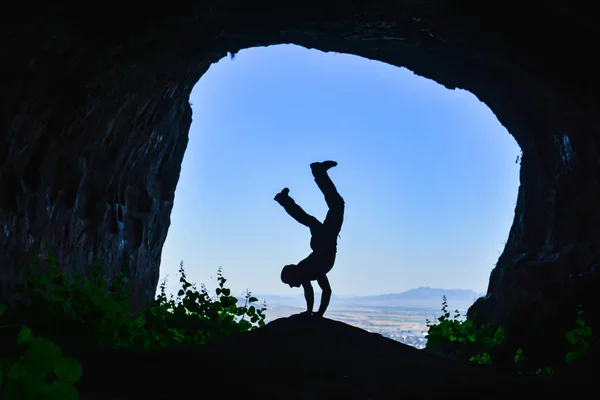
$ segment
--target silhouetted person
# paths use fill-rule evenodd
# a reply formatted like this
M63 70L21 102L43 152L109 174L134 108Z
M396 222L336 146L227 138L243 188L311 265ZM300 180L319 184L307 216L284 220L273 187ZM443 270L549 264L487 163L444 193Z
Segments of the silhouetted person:
M326 274L333 268L337 250L337 238L342 226L345 203L327 173L329 169L337 165L335 161L314 162L310 166L316 183L323 194L329 210L323 223L307 213L289 196L289 189L285 188L279 193L274 198L286 211L295 220L309 228L312 236L310 243L312 253L296 265L292 264L285 266L281 273L281 280L291 287L298 287L303 286L307 307L305 314L312 314L314 299L314 293L311 281L316 280L322 290L321 304L316 314L322 317L328 307L332 291Z

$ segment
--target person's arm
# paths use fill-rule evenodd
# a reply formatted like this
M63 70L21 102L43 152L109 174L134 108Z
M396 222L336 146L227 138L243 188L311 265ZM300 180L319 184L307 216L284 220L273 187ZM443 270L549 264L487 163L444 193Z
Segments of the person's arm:
M304 295L306 300L307 308L307 309L306 313L311 314L313 310L314 298L314 291L310 281L306 281L308 282L302 284L302 285L304 289Z
M318 311L316 315L323 316L329 304L332 292L328 279L326 275L325 275L320 278L317 281L322 290L321 303Z

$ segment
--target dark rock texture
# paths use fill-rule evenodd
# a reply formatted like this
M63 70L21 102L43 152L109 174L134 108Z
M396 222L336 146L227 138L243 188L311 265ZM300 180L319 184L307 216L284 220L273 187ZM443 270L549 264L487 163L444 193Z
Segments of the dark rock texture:
M225 339L220 342L195 348L139 354L116 351L81 354L78 358L82 360L84 367L82 379L78 386L82 400L95 399L180 399L212 393L226 399L373 399L506 398L518 394L522 397L542 398L553 390L549 383L517 381L468 364L440 357L381 336L335 321L295 316L271 322L263 328ZM570 395L585 392L582 386L569 389Z
M596 49L599 29L587 1L550 1L542 3L503 1L381 1L354 3L323 0L317 3L277 3L189 2L140 9L62 8L45 5L15 11L1 27L3 94L0 145L0 295L8 298L8 288L20 279L20 270L39 245L43 253L54 246L61 268L86 271L97 257L103 256L108 281L128 263L138 305L153 297L157 282L161 250L169 225L169 218L192 115L187 101L192 87L209 65L227 54L247 47L291 43L328 51L351 53L409 68L448 87L468 89L489 106L523 149L521 179L514 221L504 252L491 275L488 296L471 309L472 316L506 324L517 337L528 332L532 314L541 321L535 329L543 330L548 317L584 301L596 286L600 244L599 79ZM592 322L594 308L584 304ZM583 277L573 284L568 276Z

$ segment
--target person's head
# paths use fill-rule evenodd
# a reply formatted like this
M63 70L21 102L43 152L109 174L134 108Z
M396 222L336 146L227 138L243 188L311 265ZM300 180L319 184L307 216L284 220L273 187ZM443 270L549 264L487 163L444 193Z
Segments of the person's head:
M283 283L287 284L291 287L299 287L302 283L302 275L300 270L299 270L297 265L293 264L290 264L283 267L281 274L281 279Z

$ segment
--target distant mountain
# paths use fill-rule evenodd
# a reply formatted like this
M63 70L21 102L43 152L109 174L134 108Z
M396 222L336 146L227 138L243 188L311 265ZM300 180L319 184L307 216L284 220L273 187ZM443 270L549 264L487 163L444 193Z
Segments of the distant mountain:
M440 309L442 304L442 299L445 294L450 309L465 309L472 305L476 299L483 295L472 290L460 289L447 289L424 287L420 287L403 292L370 296L358 296L339 298L346 303L354 303L358 305L370 306L389 307L416 307Z
M471 290L461 289L447 289L424 287L419 287L403 292L378 295L364 296L332 296L331 307L340 306L389 307L405 307L424 308L440 310L442 305L442 297L445 295L447 299L449 310L452 311L455 309L465 310L473 304L476 299L484 295ZM287 296L275 295L255 295L261 302L264 298L267 302L268 306L293 306L304 307L304 299L301 291L296 295ZM315 289L315 304L317 304L320 297L320 290Z

